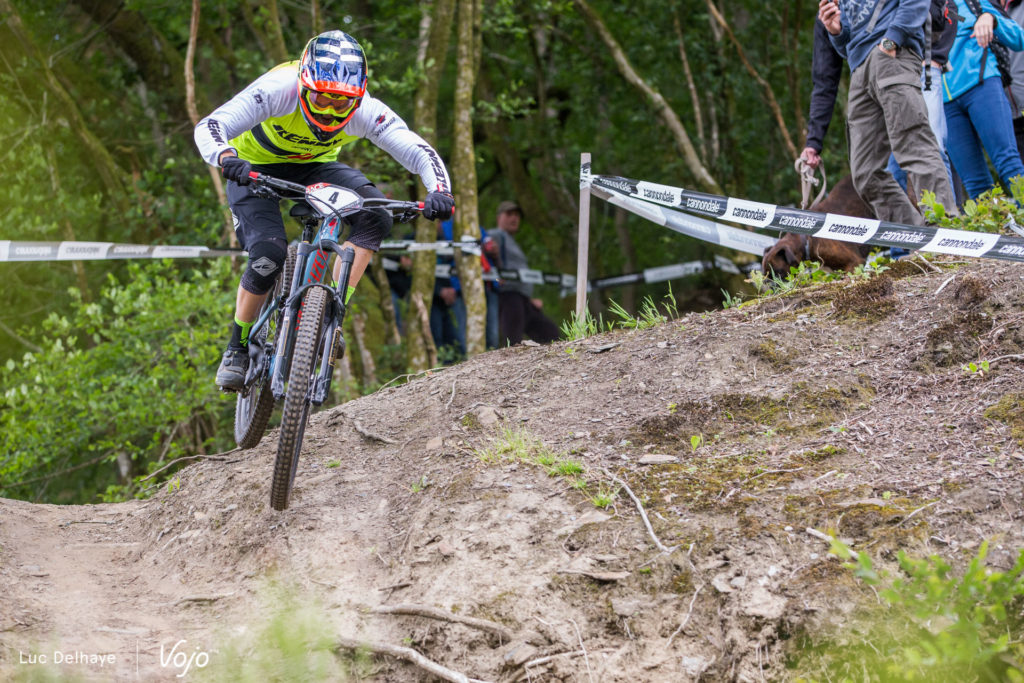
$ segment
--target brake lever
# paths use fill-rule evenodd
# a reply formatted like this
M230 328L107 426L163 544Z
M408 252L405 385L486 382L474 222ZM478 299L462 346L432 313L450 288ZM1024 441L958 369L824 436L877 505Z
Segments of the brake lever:
M271 188L264 185L259 185L253 184L251 187L251 193L256 196L261 198L281 200L282 196Z
M411 222L417 218L420 214L420 212L412 210L406 210L400 214L396 216L396 221L400 223L406 223Z

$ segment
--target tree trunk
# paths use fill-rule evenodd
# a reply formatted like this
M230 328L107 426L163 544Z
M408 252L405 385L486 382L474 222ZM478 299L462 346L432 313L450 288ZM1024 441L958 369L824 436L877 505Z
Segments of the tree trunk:
M573 0L586 19L598 34L611 53L620 73L627 82L644 94L674 137L686 165L700 187L706 191L721 195L723 190L701 162L681 120L661 94L639 76L620 45L612 35L600 17L585 0Z
M771 110L785 145L794 161L799 155L788 130L778 102L770 85L756 70L748 59L742 46L735 36L730 26L722 14L711 0L706 0L707 6L712 16L719 24L735 47L738 55L745 68L763 89L765 100Z
M453 175L460 180L455 186L457 208L454 234L463 237L480 238L476 167L472 115L473 95L478 65L481 0L459 0L456 81L454 104L454 132ZM467 312L466 335L467 355L475 355L486 350L486 303L479 255L458 250L456 256L458 271Z
M92 161L102 183L107 189L108 197L117 211L127 212L128 206L124 174L114 161L112 156L87 123L78 107L76 98L72 96L56 76L25 29L20 17L10 0L0 0L0 14L5 15L5 21L0 27L7 26L18 46L6 40L0 31L0 49L9 50L14 54L20 44L21 51L17 56L27 55L37 63L37 74L40 78L24 90L37 93L41 88L53 94L58 104L53 110L59 113L83 144Z
M386 329L385 336L388 344L396 346L401 345L401 336L398 329L396 312L390 286L381 256L378 252L370 261L370 273L377 287L379 298L378 302L382 313Z
M310 15L312 31L313 35L318 35L324 31L323 26L323 19L319 0L311 0L310 5Z
M447 54L455 5L455 0L434 0L431 21L423 26L425 35L421 39L427 45L421 52L425 61L420 65L424 72L423 80L416 92L414 108L414 120L417 131L429 144L436 145L438 89ZM408 370L414 373L436 365L436 350L430 335L428 315L428 325L408 324L406 328L406 343ZM416 252L413 256L413 277L409 301L418 301L421 306L432 299L436 256L431 252ZM426 242L436 240L436 224L420 218L416 223L416 240ZM421 200L425 195L425 190L421 187L419 193ZM423 11L428 11L426 3ZM412 307L415 316L416 307Z
M184 69L182 56L170 41L158 30L151 25L140 10L126 8L124 0L74 0L74 4L81 8L132 61L152 92L157 93L164 97L171 117L183 123L187 115L184 97L185 90L183 80Z
M284 39L278 9L277 0L244 0L243 11L247 22L252 30L260 35L261 42L266 46L268 55L278 64L288 61L290 57Z
M673 15L674 28L679 42L679 50L685 78L692 102L694 121L697 133L697 147L703 164L708 165L709 151L705 135L701 103L692 73L689 62L684 39L677 10Z
M356 311L352 314L354 337L354 341L359 351L362 370L362 385L366 390L377 385L376 368L374 359L371 351L368 346L366 339L366 314L362 311Z
M43 145L50 177L52 194L50 198L59 206L65 204L62 187L58 170L59 168L53 145ZM78 260L71 262L76 276L78 288L84 301L89 302L92 298L90 292L83 262ZM62 229L65 240L72 241L78 241L68 215L64 213L61 222Z
M192 0L192 9L189 38L184 67L185 94L188 116L194 128L198 123L200 119L195 99L194 58L199 27L200 9L200 0ZM228 204L223 182L219 170L204 163L209 173L221 210L224 221L224 239L233 249L239 246L233 224L233 220Z
M413 291L410 295L410 313L414 317L407 326L407 331L418 326L425 348L426 363L424 369L436 367L438 363L436 346L433 340L430 328L429 311L420 292Z

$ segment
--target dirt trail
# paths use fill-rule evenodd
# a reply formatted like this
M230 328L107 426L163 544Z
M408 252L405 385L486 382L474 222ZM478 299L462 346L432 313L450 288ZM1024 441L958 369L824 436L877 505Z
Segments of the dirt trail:
M882 281L856 287L827 286L748 308L687 317L643 332L615 332L579 342L502 350L312 416L290 510L274 514L266 505L276 432L254 450L192 465L151 500L114 505L59 507L0 500L0 678L58 671L91 680L191 680L199 669L180 679L170 649L217 658L227 640L253 632L266 620L268 576L322 605L338 636L407 645L449 668L482 680L645 681L785 679L794 636L836 626L868 596L805 528L830 529L885 563L901 548L917 556L938 552L961 563L985 538L996 538L989 562L1006 567L1024 542L1021 438L1024 422L1019 354L1024 353L1024 267L979 263L929 274L905 263ZM505 442L501 429L528 430L558 457L584 466L586 491L535 463L478 457L480 451ZM501 623L510 639L458 623L372 611L377 607L410 603ZM385 681L430 680L421 668L380 657L368 678ZM116 663L28 664L21 657L55 652L116 655ZM659 552L629 497L603 470L623 480L642 498L654 531L672 553ZM965 372L964 362L993 359L988 373ZM614 503L601 510L591 500L614 491Z

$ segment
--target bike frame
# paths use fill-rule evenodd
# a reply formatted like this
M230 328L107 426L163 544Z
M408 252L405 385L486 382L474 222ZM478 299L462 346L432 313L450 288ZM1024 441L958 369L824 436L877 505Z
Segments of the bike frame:
M273 191L283 191L291 195L303 195L320 217L304 217L302 239L298 246L290 293L286 300L282 297L272 303L254 324L249 336L253 339L279 309L284 311L274 350L262 349L264 361L252 376L257 376L269 371L271 379L270 388L276 402L282 400L286 392L286 382L295 342L295 336L306 292L314 287L321 287L330 293L325 318L323 337L324 341L318 375L310 385L308 400L314 405L320 405L327 399L337 358L345 350L342 326L347 308L345 300L355 255L354 249L339 244L344 214L332 208L331 203L343 192L350 193L355 202L348 214L367 208L403 209L407 212L423 210L423 203L382 200L363 200L350 190L322 184L308 187L252 173L252 179ZM338 282L331 286L325 283L331 253L336 254L341 264ZM329 194L335 190L328 200L317 198L311 190L322 189Z

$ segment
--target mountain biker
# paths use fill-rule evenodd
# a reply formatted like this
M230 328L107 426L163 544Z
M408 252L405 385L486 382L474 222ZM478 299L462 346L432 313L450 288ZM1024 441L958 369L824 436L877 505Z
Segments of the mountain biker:
M243 388L249 361L247 345L249 331L287 256L285 229L277 201L255 196L248 188L251 170L305 185L325 182L349 188L364 198L384 198L384 194L358 170L337 161L342 146L365 137L420 177L428 191L422 215L430 220L451 216L454 206L449 175L438 153L386 105L367 93L367 65L362 48L352 36L338 30L322 33L308 42L299 61L288 62L272 68L196 125L194 137L204 161L220 168L228 182L227 194L239 241L248 252L248 264L240 279L230 339L215 380L224 391L237 391ZM386 210L364 210L350 217L351 233L344 245L356 250L346 300L351 296L371 257L392 228L393 218ZM334 279L339 278L340 264L335 264Z

